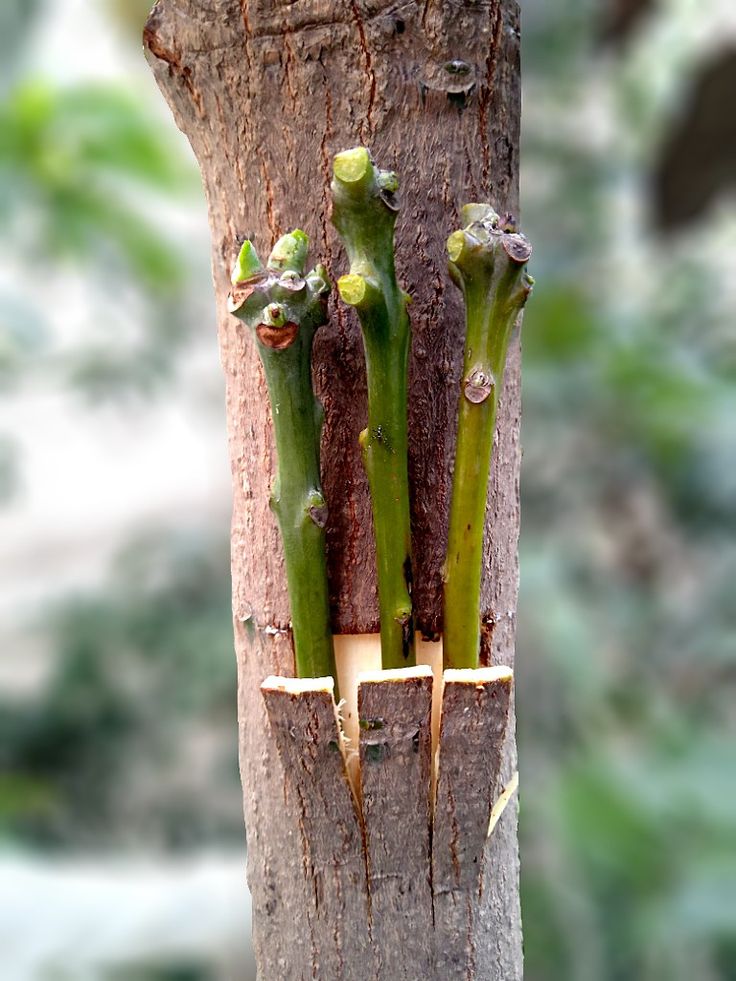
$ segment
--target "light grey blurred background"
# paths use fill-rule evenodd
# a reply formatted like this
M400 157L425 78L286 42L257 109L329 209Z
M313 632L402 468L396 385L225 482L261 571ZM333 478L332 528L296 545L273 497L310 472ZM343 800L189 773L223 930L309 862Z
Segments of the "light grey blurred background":
M175 129L142 58L139 37L149 0L1 0L0 22L0 977L9 980L215 981L252 979L238 776L228 568L229 479L204 203L189 148ZM534 241L537 288L526 317L522 567L518 665L525 940L528 981L734 981L736 970L736 102L736 12L732 0L525 0L522 225Z

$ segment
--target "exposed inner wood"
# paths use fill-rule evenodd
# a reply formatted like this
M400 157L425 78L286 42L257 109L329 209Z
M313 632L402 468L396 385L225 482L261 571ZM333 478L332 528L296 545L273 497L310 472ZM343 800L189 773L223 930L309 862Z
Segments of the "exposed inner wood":
M341 697L340 714L346 738L351 749L358 750L358 724L357 693L359 676L381 671L380 634L341 634L334 637L339 689ZM433 754L436 748L439 731L443 667L442 660L442 640L428 641L418 635L416 641L416 655L418 665L428 665L434 674L432 722Z
M417 663L428 665L432 670L434 679L433 690L432 717L432 752L434 761L438 745L441 713L443 682L443 649L442 638L440 637L435 641L430 642L418 640L417 645Z
M359 732L357 698L359 674L381 670L380 634L359 634L357 635L335 635L335 652L341 701L340 715L350 750L357 753Z

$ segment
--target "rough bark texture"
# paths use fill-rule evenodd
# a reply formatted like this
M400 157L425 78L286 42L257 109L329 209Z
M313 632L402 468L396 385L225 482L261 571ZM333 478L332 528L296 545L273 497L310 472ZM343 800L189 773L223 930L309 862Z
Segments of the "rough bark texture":
M488 930L478 930L479 911L489 903L485 896L485 869L491 811L503 788L500 783L503 752L509 713L512 678L509 668L446 671L443 695L433 833L433 854L432 865L437 954L436 977L456 981L472 978L501 980L510 976L499 971L499 963L509 961L508 948L514 946L518 939L513 932L499 934L491 923ZM492 867L491 873L498 876L499 870Z
M199 161L209 208L234 495L232 541L235 630L239 669L240 744L256 949L263 981L317 977L332 981L330 973L312 973L308 937L296 911L314 893L303 874L297 820L284 804L282 767L272 745L259 686L268 674L291 674L288 603L279 537L268 503L274 468L271 428L265 383L253 341L226 309L229 271L239 243L248 236L266 253L279 233L302 226L334 276L347 270L328 217L330 162L333 154L362 141L371 147L379 164L396 170L402 178L402 208L397 227L399 281L415 298L410 310L414 335L410 371L410 478L413 486L414 592L417 627L429 636L441 631L441 566L445 549L463 323L460 297L447 279L444 242L464 201L489 199L499 211L516 209L519 99L518 9L514 0L430 0L402 3L362 0L158 0L145 31L145 45L155 75ZM323 485L330 509L328 534L333 624L337 631L357 633L377 630L375 571L368 493L357 441L366 413L363 361L358 326L345 310L335 309L330 326L319 331L315 351L315 382L327 413L323 444ZM486 662L512 664L517 587L519 378L519 347L514 342L509 357L490 489L482 607ZM486 848L493 851L479 923L495 936L506 934L503 973L477 977L521 978L521 960L515 808L511 806ZM514 743L508 739L505 772L514 770ZM295 963L275 960L275 945Z
M270 677L260 686L285 778L284 814L297 819L302 875L298 877L306 887L293 911L296 951L288 961L291 938L273 937L269 951L270 964L277 963L278 977L400 981L506 979L518 938L513 931L479 930L480 919L489 905L486 893L487 850L503 820L491 823L493 812L505 813L500 775L509 714L512 674L506 667L445 672L434 806L432 802L432 671L426 667L385 672L358 682L360 722L358 800L351 785L331 679L310 681Z
M360 726L360 781L371 905L371 934L377 957L377 980L382 981L425 981L433 976L434 951L431 942L433 923L430 858L430 822L432 669L420 667L396 672L392 680L362 680L357 691Z
M285 978L299 977L361 979L375 975L369 927L369 904L361 824L358 809L351 790L342 749L342 739L331 688L327 690L319 686L310 691L295 692L272 676L261 687L275 743L285 774L283 802L284 811L296 816L300 835L299 850L306 882L312 886L313 894L302 906L293 908L299 954L295 954L285 938L277 936L270 939L280 967L264 977Z

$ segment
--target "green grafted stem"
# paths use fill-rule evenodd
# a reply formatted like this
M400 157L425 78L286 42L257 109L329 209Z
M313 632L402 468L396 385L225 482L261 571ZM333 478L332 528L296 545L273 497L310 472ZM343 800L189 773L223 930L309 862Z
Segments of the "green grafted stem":
M467 204L462 211L465 227L448 237L449 270L454 281L463 291L466 310L466 332L463 373L459 401L457 438L447 554L444 572L444 666L452 668L478 668L481 638L480 607L482 557L487 493L497 412L510 336L534 283L525 270L532 251L528 240L517 232L511 216L501 219L488 204Z
M250 241L244 242L233 273L230 309L254 331L268 386L279 469L272 492L271 505L277 517L283 543L290 605L297 677L333 677L337 682L330 618L325 539L327 511L320 480L320 440L323 414L312 388L311 357L314 334L327 321L327 300L331 287L322 265L304 275L309 240L299 229L278 240L264 269Z
M394 229L398 207L394 196L399 184L395 175L376 168L367 149L359 147L337 155L334 162L332 221L342 238L351 264L350 274L337 281L342 301L356 308L361 325L365 351L368 394L368 426L360 438L372 499L377 562L382 660L385 669L415 665L415 643L411 594L412 582L410 514L409 504L407 414L410 326L407 311L408 296L397 284L394 261Z

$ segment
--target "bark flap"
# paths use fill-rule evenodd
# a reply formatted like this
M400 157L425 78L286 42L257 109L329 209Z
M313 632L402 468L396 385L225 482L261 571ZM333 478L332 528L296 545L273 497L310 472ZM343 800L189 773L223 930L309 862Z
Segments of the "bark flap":
M432 671L423 666L362 676L358 686L359 746L351 747L344 738L330 680L316 682L270 677L261 689L284 776L287 807L293 808L300 831L301 867L307 891L314 896L307 930L321 978L368 978L384 981L485 978L493 977L497 939L477 929L484 901L484 882L491 835L505 819L500 810L509 800L501 779L513 673L508 668L448 671L444 675L439 742L435 765L432 760Z

